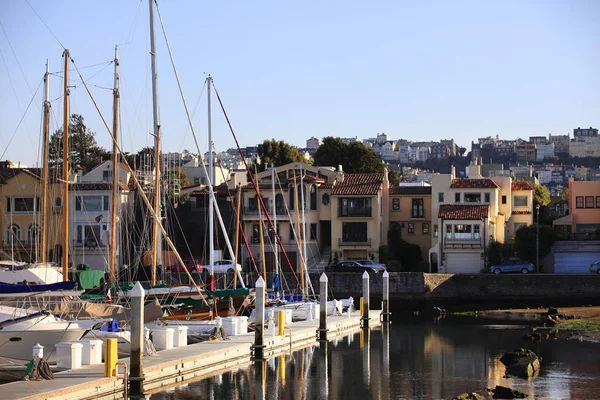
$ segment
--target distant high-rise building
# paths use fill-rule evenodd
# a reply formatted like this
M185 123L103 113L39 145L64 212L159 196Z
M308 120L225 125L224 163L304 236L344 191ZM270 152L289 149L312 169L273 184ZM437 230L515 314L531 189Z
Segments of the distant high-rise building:
M592 128L593 127L587 128L581 128L579 127L573 130L574 140L577 141L585 141L586 136L587 137L597 137L598 135L598 129Z
M306 141L306 148L309 149L318 149L318 148L322 143L320 139L313 137L312 137Z
M569 151L570 134L564 135L555 135L549 134L549 143L553 143L555 147L555 154L568 153Z

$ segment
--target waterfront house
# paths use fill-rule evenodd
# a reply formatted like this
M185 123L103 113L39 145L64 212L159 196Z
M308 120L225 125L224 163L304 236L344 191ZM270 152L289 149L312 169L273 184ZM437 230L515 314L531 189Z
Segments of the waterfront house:
M533 223L533 188L528 182L512 180L511 176L495 176L491 178L482 178L480 164L475 159L468 168L468 177L464 179L456 179L455 170L452 166L451 174L434 174L432 181L432 205L431 218L433 226L431 233L432 246L429 252L430 271L434 272L451 273L481 273L485 265L484 253L491 240L503 243L511 238L519 227Z
M600 240L600 181L577 181L571 176L568 181L568 190L569 196L568 203L569 215L565 216L554 221L553 226L566 235L567 238L578 240L586 240L594 237Z

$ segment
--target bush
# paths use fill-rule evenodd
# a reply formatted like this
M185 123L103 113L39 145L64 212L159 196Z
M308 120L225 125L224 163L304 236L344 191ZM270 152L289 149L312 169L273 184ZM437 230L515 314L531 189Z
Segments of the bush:
M389 256L388 251L388 246L386 245L382 245L380 246L379 247L379 263L382 263L387 265Z

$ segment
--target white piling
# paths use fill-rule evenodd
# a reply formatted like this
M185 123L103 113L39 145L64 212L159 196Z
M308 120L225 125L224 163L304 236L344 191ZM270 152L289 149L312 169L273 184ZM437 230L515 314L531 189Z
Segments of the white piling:
M362 319L364 328L369 328L369 275L366 270L362 275L363 285L363 312Z
M383 274L383 297L382 318L383 322L390 322L390 317L391 313L389 311L389 274L386 270Z
M143 395L143 383L144 379L143 370L144 327L144 305L145 291L138 280L130 292L131 302L131 318L130 365L131 369L129 378L130 382L130 394L134 396L139 396Z
M319 294L320 308L319 333L319 341L327 341L327 334L328 330L327 325L327 301L328 279L325 273L322 274L319 280L320 286Z
M255 284L256 294L256 304L255 308L256 312L255 327L255 342L253 347L255 360L264 360L264 333L265 311L265 283L262 277L259 277Z

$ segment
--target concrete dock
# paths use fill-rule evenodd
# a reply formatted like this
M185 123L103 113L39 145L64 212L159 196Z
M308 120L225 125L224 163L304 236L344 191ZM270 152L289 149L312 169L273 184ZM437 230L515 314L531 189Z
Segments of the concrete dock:
M221 371L250 364L252 360L252 347L254 340L254 332L230 337L230 340L205 342L158 352L157 356L144 357L143 364L145 393L158 392L169 387L216 374ZM54 380L42 381L21 381L2 385L2 399L59 399L63 400L74 399L117 399L123 397L124 391L123 366L118 366L120 378L112 377L108 378L104 377L104 366L100 364L56 373ZM317 344L319 320L294 322L286 327L284 336L273 336L269 330L265 330L265 346L264 353L267 358L312 344ZM349 316L329 316L327 338L329 340L361 330L361 316L356 312ZM370 310L369 328L379 326L381 311ZM129 358L118 360L125 363L129 372Z

